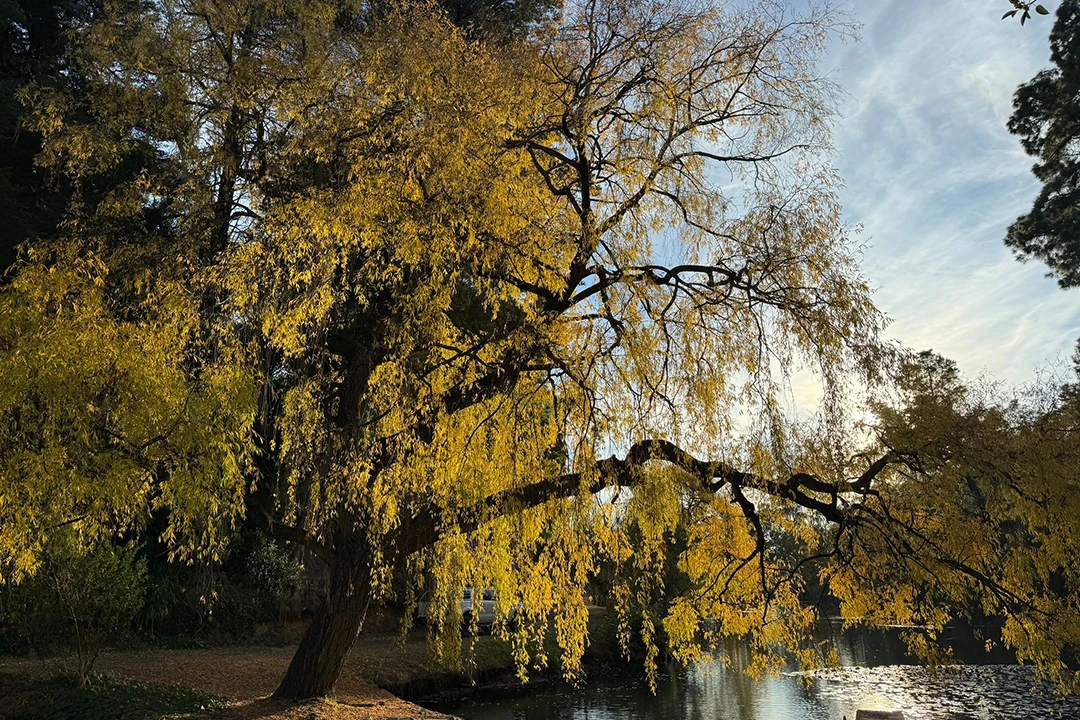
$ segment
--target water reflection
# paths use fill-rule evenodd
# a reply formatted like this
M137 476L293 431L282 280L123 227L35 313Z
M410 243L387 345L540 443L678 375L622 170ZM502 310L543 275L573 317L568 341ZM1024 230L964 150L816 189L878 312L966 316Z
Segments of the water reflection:
M1080 719L1080 699L1055 697L1049 687L1034 687L1029 670L1008 663L1008 656L1000 652L986 654L975 640L962 636L947 638L957 658L968 665L931 669L911 664L898 631L863 631L847 631L835 639L844 667L806 675L796 672L758 681L715 663L668 669L653 696L639 672L627 671L593 672L584 686L576 690L559 684L491 699L473 699L435 708L471 720L659 720L663 718L686 718L690 720L828 720L853 719L857 709L904 710L906 718L917 720L1028 720L1032 718ZM737 666L746 650L733 647L727 649Z

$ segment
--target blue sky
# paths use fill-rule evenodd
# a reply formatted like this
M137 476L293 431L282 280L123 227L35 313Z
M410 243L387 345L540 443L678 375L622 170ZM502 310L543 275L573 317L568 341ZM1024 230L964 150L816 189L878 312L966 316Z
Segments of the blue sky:
M861 41L836 44L820 68L847 92L835 130L836 162L847 184L841 196L849 223L861 225L866 246L862 266L875 291L876 304L892 319L888 334L914 350L932 349L957 361L967 375L988 372L1011 383L1031 379L1034 369L1069 355L1080 333L1080 293L1060 290L1039 262L1019 263L1002 243L1007 226L1030 206L1039 186L1030 172L1032 162L1005 128L1015 87L1049 64L1048 35L1053 18L1038 16L1025 27L999 18L1009 5L1005 0L858 0L847 5L862 26Z

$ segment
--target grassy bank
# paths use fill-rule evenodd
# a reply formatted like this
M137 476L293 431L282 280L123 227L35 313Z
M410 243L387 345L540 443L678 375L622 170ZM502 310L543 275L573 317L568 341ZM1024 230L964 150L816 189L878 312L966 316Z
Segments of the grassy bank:
M294 645L116 651L103 653L96 667L99 674L90 688L80 689L71 677L57 674L60 662L0 657L0 720L47 720L74 718L89 720L160 720L164 718L193 717L238 720L252 717L283 720L440 717L400 699L419 701L450 695L521 690L509 644L492 635L464 638L465 653L459 666L449 667L434 656L421 629L403 639L395 633L368 634L359 639L338 683L335 700L293 706L277 705L264 699L274 690L295 649ZM590 643L585 661L589 664L623 663L616 639L614 619L599 609L590 618ZM558 650L551 641L546 649L552 664L546 671L530 673L530 685L562 681Z

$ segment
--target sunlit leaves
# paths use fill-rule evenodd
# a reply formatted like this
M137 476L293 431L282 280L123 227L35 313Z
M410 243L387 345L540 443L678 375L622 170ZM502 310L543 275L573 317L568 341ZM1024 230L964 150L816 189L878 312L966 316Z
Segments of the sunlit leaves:
M1075 691L1077 678L1060 663L1077 644L1075 599L1080 580L1076 559L1080 553L1076 477L1080 450L1074 425L1077 409L1069 387L1050 377L1010 394L992 386L963 383L952 363L926 352L909 365L901 381L902 399L876 406L882 443L901 450L903 460L878 490L874 503L863 510L875 517L867 531L839 543L844 548L826 574L833 592L844 602L844 615L857 621L925 627L925 631L911 633L911 648L930 660L943 661L934 636L957 617L1004 617L1001 640L1024 660ZM895 524L883 523L886 512Z
M80 59L95 79L85 108L35 89L40 129L48 136L41 162L85 191L73 214L71 248L98 251L115 287L87 293L94 333L113 350L68 373L94 394L115 365L126 373L114 388L133 427L114 428L127 442L146 443L151 465L94 474L96 489L115 481L127 493L118 528L137 523L148 504L170 509L169 539L180 549L219 548L246 488L268 479L245 474L254 380L273 401L258 408L272 429L261 450L277 481L271 511L344 562L364 563L377 600L390 594L392 573L407 563L415 573L414 595L428 593L434 646L450 661L458 656L460 596L464 586L496 589L500 618L523 608L510 636L522 675L549 662L543 634L552 627L566 676L577 676L587 638L584 586L603 561L617 566L621 638L641 637L654 675L661 632L687 660L707 641L750 636L757 651L752 672L776 670L783 650L811 663L798 559L823 543L821 526L747 486L716 493L660 460L641 465L632 491L609 488L595 461L645 438L670 438L762 477L788 476L794 467L843 479L843 405L849 378L872 379L879 370L881 317L874 309L837 201L838 178L827 160L833 88L816 73L816 58L844 22L826 7L799 11L769 2L740 7L667 3L575 3L527 39L489 43L463 33L428 3L403 3L371 23L327 2L116 4L81 34ZM782 409L791 371L808 366L822 380L831 427L825 434L794 427ZM679 602L657 610L671 568L670 539L682 532L689 546L675 562L692 587ZM151 159L100 198L93 192L102 174L135 156ZM567 473L574 486L516 504L499 499ZM88 412L82 452L87 458L124 458L91 446L96 414ZM51 291L44 264L21 277L37 292ZM40 391L17 389L21 403Z
M181 296L162 297L143 310L150 319L134 322L114 319L105 296L107 274L96 256L60 256L47 266L28 266L0 296L0 445L0 564L4 578L18 579L35 568L40 550L57 528L70 526L85 539L143 527L153 507L169 510L166 538L179 556L221 552L242 503L249 431L253 410L250 377L226 357L206 365L197 382L190 377L187 352L192 309Z

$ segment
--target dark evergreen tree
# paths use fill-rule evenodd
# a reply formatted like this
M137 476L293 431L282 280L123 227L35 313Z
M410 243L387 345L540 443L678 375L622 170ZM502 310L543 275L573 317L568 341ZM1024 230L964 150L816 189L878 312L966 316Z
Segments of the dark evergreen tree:
M1043 185L1030 212L1018 218L1008 230L1006 242L1022 258L1037 258L1046 263L1061 286L1066 288L1080 285L1080 0L1064 0L1058 9L1055 24L1050 35L1052 68L1040 72L1028 82L1020 86L1014 95L1014 111L1008 123L1009 131L1019 136L1026 152L1039 159L1032 170Z
M27 240L51 234L59 221L66 199L62 193L49 191L40 172L36 171L34 159L42 147L40 137L24 127L25 109L19 99L19 90L30 83L51 84L74 81L66 69L66 28L74 18L90 16L96 3L79 0L9 0L0 4L0 215L5 225L0 237L0 275L15 261L18 246Z

